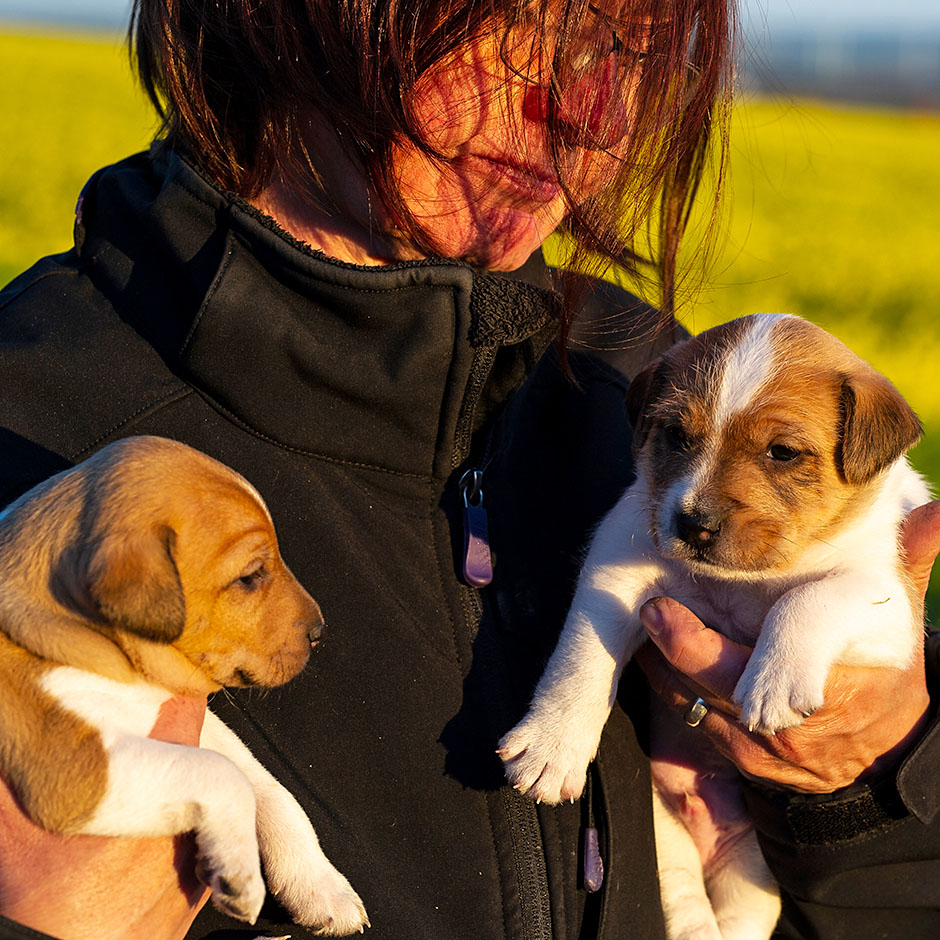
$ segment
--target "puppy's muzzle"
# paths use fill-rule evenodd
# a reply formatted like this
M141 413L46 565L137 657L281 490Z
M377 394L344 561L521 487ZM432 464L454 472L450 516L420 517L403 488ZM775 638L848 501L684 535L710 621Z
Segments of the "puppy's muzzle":
M703 555L713 548L720 534L722 526L722 521L718 514L694 510L676 512L674 518L674 528L678 538L693 549L698 555Z
M309 622L307 626L307 636L310 642L311 647L315 647L325 635L326 631L326 623L319 614L315 619Z

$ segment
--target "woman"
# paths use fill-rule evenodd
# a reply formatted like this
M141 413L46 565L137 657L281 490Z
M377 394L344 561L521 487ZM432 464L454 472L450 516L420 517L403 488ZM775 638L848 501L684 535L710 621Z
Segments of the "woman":
M93 176L80 199L73 252L40 262L2 294L3 500L115 438L146 432L179 438L234 466L256 485L271 506L285 557L325 610L331 637L299 680L263 698L233 695L214 706L306 807L330 856L363 896L377 938L662 937L643 742L645 682L630 669L580 804L539 808L504 785L494 744L519 717L563 619L583 539L632 474L621 396L628 377L671 341L676 249L720 113L731 17L722 0L623 3L265 2L167 4L138 0L135 39L141 78L164 114L167 142ZM665 598L644 613L657 647L642 656L653 687L680 709L702 693L712 705L701 727L746 772L758 778L751 804L787 896L781 936L873 936L904 921L906 937L937 929L926 872L940 856L940 834L920 799L933 762L923 667L901 674L840 670L826 707L804 727L769 740L740 729L727 699L747 655ZM33 828L4 794L0 937L36 936L14 921L62 937L255 937L252 930L205 909L187 934L202 898L186 841L58 840ZM663 285L662 321L621 292L573 277L556 292L536 250L556 227L566 229L577 265L618 261ZM153 735L194 743L203 702L177 701ZM606 873L599 891L584 891L578 852L588 826L598 829ZM481 512L487 513L493 569L465 570L464 524L478 537ZM910 528L911 562L923 578L940 538L931 516ZM272 905L263 915L265 932L307 936ZM921 886L915 892L891 879L899 870Z

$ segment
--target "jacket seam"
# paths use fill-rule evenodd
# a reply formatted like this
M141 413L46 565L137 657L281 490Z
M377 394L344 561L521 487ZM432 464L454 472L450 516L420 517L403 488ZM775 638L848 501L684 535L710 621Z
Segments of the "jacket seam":
M195 386L190 387L221 415L231 423L258 438L284 451L324 461L332 464L377 472L400 478L416 480L433 486L437 479L432 475L402 471L363 462L352 461L290 445L262 432L218 402L204 390Z
M333 282L330 286L338 291L351 292L358 294L385 295L401 292L432 289L444 291L458 291L462 289L459 285L432 282L400 284L383 287L370 287L338 282ZM233 227L230 219L226 235L243 250L254 256L255 249L250 242L250 234ZM410 266L395 267L396 266L352 266L352 270L357 271L361 270L367 273L393 273L413 270ZM315 252L311 254L302 253L306 260L314 259L328 265L336 265L342 270L349 270L345 264L315 249L307 249ZM460 267L449 263L443 259L439 261L432 259L416 270ZM295 250L301 250L306 247L303 243L297 244L290 240L288 247ZM303 275L307 273L292 264L292 272ZM221 269L217 276L221 276Z
M377 472L397 477L416 480L432 486L436 480L433 476L399 471L362 462L350 461L288 445L259 431L217 402L203 390L177 379L180 383L179 387L160 397L150 401L108 428L92 441L68 455L68 460L76 462L82 459L100 446L118 431L133 423L152 410L159 410L194 393L204 400L225 419L242 430L282 450L336 465Z
M452 536L449 526L441 527L437 512L432 511L431 516L432 537L434 542L435 572L439 592L449 616L451 629L450 635L453 646L454 663L459 676L463 679L463 659L461 655L458 634L459 625L457 613L448 601L447 580L444 576L443 566L444 562L441 556L441 543L449 544ZM459 579L457 585L458 598L457 605L460 609L459 613L466 621L467 617L467 605ZM469 623L467 623L468 633L470 632Z
M194 389L182 382L175 390L149 402L115 424L92 441L68 456L69 460L76 462L82 459L122 428L134 422L147 412L159 410L173 401L188 397Z
M224 255L209 287L204 296L197 312L190 325L185 338L181 346L179 356L183 356L193 339L201 323L208 305L218 289L225 274L232 262L234 254L232 243L234 236L229 227L225 234Z

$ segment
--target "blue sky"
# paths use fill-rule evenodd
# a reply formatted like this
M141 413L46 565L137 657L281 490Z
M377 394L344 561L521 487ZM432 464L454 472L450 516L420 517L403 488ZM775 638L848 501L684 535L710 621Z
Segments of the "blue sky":
M940 2L936 0L901 0L891 3L880 0L740 0L744 18L752 24L766 20L768 26L844 27L848 25L885 28L894 27L936 28L940 32Z
M813 28L817 27L838 28L848 25L885 28L935 28L940 32L940 2L936 0L897 0L891 3L880 0L741 0L745 20L752 28L765 22L770 27L785 26ZM7 18L119 23L126 19L130 0L0 0L0 18Z

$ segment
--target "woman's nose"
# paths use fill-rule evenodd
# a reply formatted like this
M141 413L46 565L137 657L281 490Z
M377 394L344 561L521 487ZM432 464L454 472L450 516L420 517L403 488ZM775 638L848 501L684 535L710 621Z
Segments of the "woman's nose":
M526 90L523 102L523 114L527 120L545 122L553 112L566 144L594 150L606 149L618 143L629 130L629 90L619 81L617 55L607 55L595 68L566 81L564 74L556 76L553 86L532 84Z

